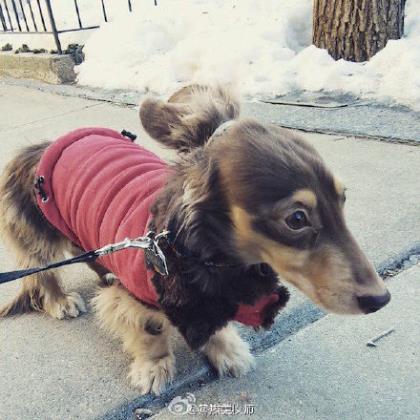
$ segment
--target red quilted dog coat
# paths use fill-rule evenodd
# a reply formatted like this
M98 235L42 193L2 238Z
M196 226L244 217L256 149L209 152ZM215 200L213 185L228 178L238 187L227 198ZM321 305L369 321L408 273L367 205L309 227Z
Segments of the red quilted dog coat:
M147 234L150 217L150 208L171 173L167 165L153 153L133 143L114 130L102 128L86 128L76 130L60 138L49 146L44 153L37 170L37 178L43 177L44 181L42 185L46 198L38 197L38 204L46 219L75 244L86 251L100 248L106 245L120 241L127 237L134 238ZM158 297L151 279L155 273L146 269L144 251L137 249L127 249L101 258L100 263L119 278L123 285L139 300L158 308ZM262 323L261 315L265 308L278 301L278 294L262 297L254 306L241 305L234 319L247 325L258 326Z

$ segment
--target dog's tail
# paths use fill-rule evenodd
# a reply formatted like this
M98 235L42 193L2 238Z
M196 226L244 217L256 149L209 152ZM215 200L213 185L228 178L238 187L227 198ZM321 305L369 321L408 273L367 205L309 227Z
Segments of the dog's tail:
M239 115L239 102L228 88L219 86L215 87L196 85L191 85L181 89L171 96L167 102L154 99L146 99L140 109L140 116L142 124L149 135L166 146L182 152L187 152L205 144L219 126L230 120L236 119Z

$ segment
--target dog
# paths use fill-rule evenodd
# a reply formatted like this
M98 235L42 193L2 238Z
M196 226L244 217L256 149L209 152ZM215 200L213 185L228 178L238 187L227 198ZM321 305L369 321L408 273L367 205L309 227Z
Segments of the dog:
M345 187L329 170L316 150L299 136L277 126L239 117L239 102L226 88L191 85L178 91L166 101L148 98L141 105L140 118L146 133L162 144L179 152L177 160L170 165L162 164L164 178L151 198L146 228L158 233L167 230L170 236L160 244L167 261L169 276L153 272L150 279L157 303L135 295L123 274L118 277L110 260L103 259L89 264L103 282L92 302L102 326L122 341L123 347L133 358L129 374L132 384L142 392L160 394L175 375L175 362L172 337L177 329L191 348L203 352L220 375L242 376L252 369L254 362L248 344L243 341L231 321L238 320L249 325L270 327L276 314L287 303L288 293L278 278L293 285L326 311L343 314L367 314L378 310L389 302L391 295L346 226L344 215ZM48 201L47 191L38 183L38 191L34 193L34 181L39 179L40 162L54 143L45 143L25 148L7 165L0 182L1 230L4 238L15 252L21 268L41 265L62 258L65 251L77 254L85 250L80 238L75 238L51 223L51 216L43 207ZM48 271L25 278L18 296L0 310L0 316L15 315L30 311L43 311L58 319L76 317L87 309L78 293L64 293L60 286L58 271ZM80 154L80 163L88 172L95 159L88 161ZM87 215L98 200L93 199L86 204ZM137 186L129 191L136 198ZM129 147L120 139L120 146Z

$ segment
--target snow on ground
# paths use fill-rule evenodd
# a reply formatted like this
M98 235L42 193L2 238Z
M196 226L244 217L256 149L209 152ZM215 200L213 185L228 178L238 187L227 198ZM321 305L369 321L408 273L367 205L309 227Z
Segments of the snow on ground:
M92 32L85 44L86 61L78 68L79 84L111 89L131 89L165 95L188 83L233 82L245 96L256 98L271 98L298 90L317 91L339 91L375 100L390 100L420 110L420 0L407 0L406 7L405 38L388 42L387 47L366 63L353 63L342 60L334 61L327 52L311 45L312 0L266 0L258 2L254 0L158 0L158 6L151 0L132 0L134 12L128 13L125 0L113 0L105 3L112 6L112 22L102 25L100 29ZM78 0L87 24L94 24L101 18L97 0ZM74 3L67 0L54 0L53 7L61 7L60 16L66 16L60 25L75 25L74 14L66 11Z
M104 25L88 41L85 48L87 60L79 68L79 83L108 88L123 88L167 94L181 85L192 82L228 82L235 81L243 94L253 97L264 98L285 94L294 90L325 91L337 90L369 98L382 100L391 98L397 102L420 110L420 1L408 0L406 7L406 35L403 39L389 42L387 47L366 63L353 63L342 60L334 61L327 52L311 45L312 0L266 0L260 3L253 0L160 0L157 8L149 1L130 16L122 16L112 23Z
M251 0L160 0L158 8L148 1L132 15L124 16L110 24L105 25L88 40L85 49L87 60L80 68L79 83L108 88L124 88L165 93L172 91L178 86L191 82L238 82L243 93L252 96L271 96L284 93L288 90L283 81L285 70L284 63L293 59L297 52L310 43L311 0L301 0L299 6L292 0L266 0L262 3Z

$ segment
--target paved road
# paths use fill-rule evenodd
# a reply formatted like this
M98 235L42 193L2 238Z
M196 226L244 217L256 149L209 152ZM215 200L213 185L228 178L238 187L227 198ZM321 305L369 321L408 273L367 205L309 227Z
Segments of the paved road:
M153 401L147 397L139 397L135 390L131 389L126 379L128 359L120 352L119 345L98 329L91 314L72 321L57 321L35 314L0 321L0 418L15 419L29 418L50 419L91 419L100 416L111 418L128 418L134 406L163 404L163 399ZM347 213L350 225L365 250L379 268L389 267L402 260L415 250L420 250L420 148L416 147L335 136L305 134L306 138L318 148L332 168L338 172L349 188ZM15 86L0 85L0 169L20 146L56 137L73 128L98 125L119 129L124 128L140 134L139 142L170 160L171 153L162 149L140 131L136 109L78 98L66 97ZM257 352L261 352L302 327L321 317L322 313L316 309L298 292L294 292L292 302L280 316L271 334L243 332ZM191 354L181 346L177 363L179 374L171 392L176 394L186 384L199 380L211 381L207 366L201 358ZM80 291L87 298L92 295L95 283L94 275L86 269L80 267L64 270L63 277L67 288ZM0 270L9 270L15 267L12 257L0 243ZM17 283L1 286L0 305L16 293ZM267 117L255 111L252 116L260 119Z

